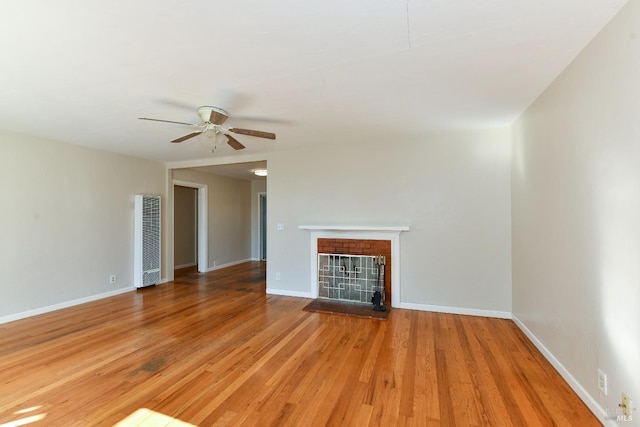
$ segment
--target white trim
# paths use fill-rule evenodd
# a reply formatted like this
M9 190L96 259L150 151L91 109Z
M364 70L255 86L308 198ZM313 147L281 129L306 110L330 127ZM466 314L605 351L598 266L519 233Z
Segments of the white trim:
M218 265L216 265L209 269L208 272L214 271L220 269L233 266L247 262L252 261L254 260L252 258L248 258L246 259L240 260Z
M315 230L338 231L367 231L396 232L409 231L411 227L407 226L364 226L342 225L300 225L298 228L302 230Z
M512 313L507 311L490 310L458 307L434 305L421 304L402 302L400 302L398 307L404 309L454 314L477 316L486 317L508 319L512 319Z
M562 364L555 356L533 332L527 328L525 324L513 313L511 318L527 337L559 373L574 391L593 413L604 425L617 426L617 422L606 419L606 411L600 405Z
M218 155L200 159L192 160L167 162L166 165L168 169L178 169L199 167L206 166L242 163L268 160L268 155L264 153L261 153L238 155L237 152L227 156L218 156Z
M296 291L277 289L271 288L267 288L266 291L267 294L273 295L288 296L292 297L309 298L313 298L311 294L311 293Z
M324 228L316 228L310 229L310 277L311 281L310 288L310 297L314 299L318 297L318 257L317 244L318 238L352 239L375 240L391 240L391 307L398 307L401 300L400 271L400 230L390 230L388 226L383 230L379 226L375 231L370 228L364 228L357 230L350 226L342 230L335 229L331 230Z
M164 263L167 277L172 281L174 278L174 269L173 267L175 262L174 251L174 210L173 212L175 187L173 184L172 172L170 169L166 169L166 192L166 203L164 207L164 234L163 253L165 262Z
M262 242L262 237L264 233L266 241L267 239L265 231L266 227L265 224L263 230L262 217L262 196L267 197L267 191L259 191L258 194L258 258L262 261L263 259L266 261L267 257L262 258L262 251L263 243L266 248L266 242Z
M38 308L19 313L16 313L11 315L0 317L0 324L6 323L30 317L35 316L86 303L87 303L137 290L135 287L129 287L107 292L60 303L48 306Z
M211 271L208 268L208 185L189 181L173 179L172 192L176 185L186 187L198 189L198 209L197 232L198 236L197 241L198 246L197 250L198 252L197 263L199 272ZM172 221L176 220L173 214L175 207L174 197L171 198L172 208ZM174 251L173 244L169 250ZM178 268L174 266L173 269Z
M198 236L198 261L198 271L203 272L207 271L208 265L208 185L203 185L202 187L198 187L198 216L197 220Z

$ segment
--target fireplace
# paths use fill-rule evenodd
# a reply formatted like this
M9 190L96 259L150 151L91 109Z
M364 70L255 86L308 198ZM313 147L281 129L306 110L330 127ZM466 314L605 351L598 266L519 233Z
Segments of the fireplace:
M385 276L385 256L357 255L346 255L323 253L318 253L318 297L322 298L349 302L370 303L375 292L380 292L383 296L385 292L384 280Z
M318 297L365 302L370 303L374 291L379 290L384 296L383 300L387 306L392 302L391 291L391 267L392 263L391 246L391 241L386 239L357 239L335 238L318 238L317 242L318 262ZM381 265L375 261L385 261ZM328 288L329 292L324 292L324 288ZM362 294L368 291L368 297Z
M326 254L334 256L334 261L340 260L340 256L373 257L383 256L385 260L384 273L385 304L397 307L401 300L400 271L400 233L410 229L406 226L377 227L373 226L321 226L311 225L298 228L310 231L311 298L328 298L330 292L339 294L341 300L348 293L335 290L330 291L321 290L323 280L318 273L321 265L319 254ZM358 277L359 272L350 276L340 285L334 286L336 281L328 288L347 288L346 284L351 284L350 295L355 298L355 294L360 292L362 286L372 285L371 280L376 280L369 277L365 278L370 282L364 282L365 277ZM361 302L371 303L371 287L358 298L367 300Z

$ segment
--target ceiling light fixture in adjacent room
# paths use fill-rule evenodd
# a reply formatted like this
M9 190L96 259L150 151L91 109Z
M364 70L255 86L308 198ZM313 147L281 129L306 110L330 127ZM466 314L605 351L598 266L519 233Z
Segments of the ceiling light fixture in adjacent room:
M255 175L262 177L268 176L267 175L267 169L256 169L253 171Z

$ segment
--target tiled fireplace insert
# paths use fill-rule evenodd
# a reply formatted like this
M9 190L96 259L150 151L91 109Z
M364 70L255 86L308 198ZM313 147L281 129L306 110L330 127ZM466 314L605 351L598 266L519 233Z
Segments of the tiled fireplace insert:
M384 305L391 305L391 240L325 238L318 238L318 297L365 303L371 303L371 297L376 290L380 290L384 295ZM384 263L379 265L383 259Z

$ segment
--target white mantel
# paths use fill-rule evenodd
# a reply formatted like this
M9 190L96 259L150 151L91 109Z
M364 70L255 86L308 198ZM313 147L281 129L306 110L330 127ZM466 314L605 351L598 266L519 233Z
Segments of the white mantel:
M346 225L301 225L297 228L305 230L314 230L337 231L378 231L385 232L383 231L396 232L409 231L411 227L407 226L368 226Z
M410 226L368 226L346 225L300 225L298 229L310 231L311 294L312 298L318 298L318 238L357 239L388 240L391 242L391 255L392 259L391 272L391 293L392 307L399 307L401 302L400 271L400 234L410 230Z

